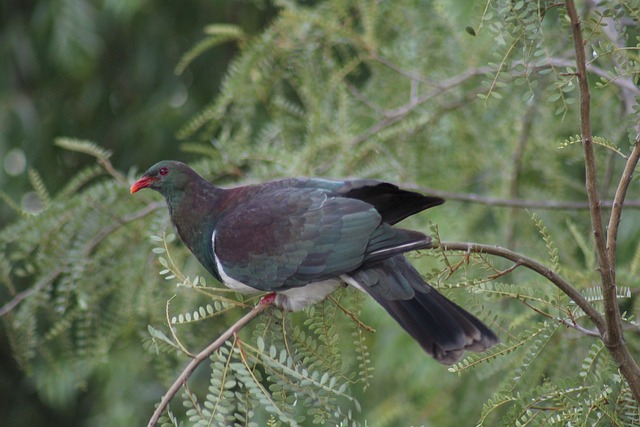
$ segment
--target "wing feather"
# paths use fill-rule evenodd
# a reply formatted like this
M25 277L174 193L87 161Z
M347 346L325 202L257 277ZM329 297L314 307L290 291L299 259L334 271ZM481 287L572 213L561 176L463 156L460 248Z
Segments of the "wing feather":
M283 290L337 277L363 267L368 267L402 252L430 247L431 241L429 237L419 232L395 228L385 222L378 207L358 198L349 197L350 190L342 194L332 190L299 186L283 187L284 180L271 187L252 187L243 196L247 199L237 205L243 208L226 212L216 227L216 241L214 245L217 258L228 276L253 288L268 291ZM371 186L401 192L395 186L373 183Z
M224 270L230 277L257 289L266 290L279 290L306 285L311 282L325 280L356 269L362 264L371 235L381 225L381 217L372 206L362 201L340 197L329 191L318 189L294 189L288 188L255 195L250 204L251 208L227 213L217 226L215 247L216 255Z

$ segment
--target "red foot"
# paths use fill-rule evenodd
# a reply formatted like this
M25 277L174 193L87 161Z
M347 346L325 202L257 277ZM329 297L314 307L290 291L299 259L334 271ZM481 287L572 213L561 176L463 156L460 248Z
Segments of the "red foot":
M261 299L259 304L264 305L272 305L275 301L276 297L276 293L274 292L273 292L266 295L262 298Z

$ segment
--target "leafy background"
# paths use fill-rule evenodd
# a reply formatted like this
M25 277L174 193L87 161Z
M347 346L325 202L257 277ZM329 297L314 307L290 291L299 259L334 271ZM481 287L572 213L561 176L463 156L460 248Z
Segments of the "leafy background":
M182 351L199 352L255 302L220 290L174 237L165 209L155 193L128 194L128 185L148 166L165 157L185 160L214 182L229 185L288 176L371 177L446 196L448 203L405 223L447 241L474 241L505 246L537 259L565 277L598 307L601 299L585 194L573 46L564 8L552 2L335 1L315 2L183 2L54 0L3 3L2 18L0 117L1 196L0 267L1 338L0 403L7 425L138 425L147 421L155 404L187 360ZM588 329L583 313L544 278L519 270L502 275L512 264L500 260L433 250L411 257L434 286L488 323L504 341L487 354L470 356L449 370L428 358L374 303L347 289L303 313L268 312L197 371L184 393L173 400L169 422L212 425L234 422L369 425L605 425L638 425L637 408L601 342L580 330L559 325L571 315ZM629 1L580 4L588 48L601 198L610 201L631 145L638 135L638 6ZM618 280L628 346L638 354L637 276L640 263L637 180L633 181L618 240Z

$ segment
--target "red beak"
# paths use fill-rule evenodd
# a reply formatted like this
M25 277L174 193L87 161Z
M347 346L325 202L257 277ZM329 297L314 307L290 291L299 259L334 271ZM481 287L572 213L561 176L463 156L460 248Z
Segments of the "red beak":
M144 188L146 188L150 186L153 182L157 181L157 178L153 178L148 176L143 176L136 182L132 185L130 189L130 193L132 194Z

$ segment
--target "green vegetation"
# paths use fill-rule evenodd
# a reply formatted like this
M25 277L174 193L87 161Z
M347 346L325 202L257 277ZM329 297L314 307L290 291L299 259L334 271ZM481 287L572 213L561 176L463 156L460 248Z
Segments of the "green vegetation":
M193 354L197 354L258 302L220 287L175 238L163 201L151 191L130 197L128 187L143 169L163 158L180 158L221 186L289 176L366 177L386 180L449 199L445 205L406 221L410 227L430 231L440 246L411 256L412 261L441 292L484 320L503 341L482 355L471 354L449 369L430 359L374 303L352 289L342 289L326 301L298 314L267 309L201 364L161 417L164 425L484 425L638 425L640 332L637 323L640 258L640 192L635 167L638 161L640 9L634 0L573 3L511 1L461 2L404 0L392 2L333 0L322 2L233 3L215 7L208 2L99 2L58 0L25 6L4 6L3 45L13 65L1 71L7 95L0 97L1 190L0 279L2 414L8 425L142 425Z

